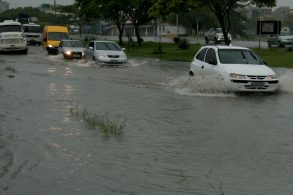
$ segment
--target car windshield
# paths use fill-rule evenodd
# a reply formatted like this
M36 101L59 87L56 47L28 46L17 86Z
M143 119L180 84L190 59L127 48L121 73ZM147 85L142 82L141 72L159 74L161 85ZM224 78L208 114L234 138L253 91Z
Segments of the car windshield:
M121 50L120 46L115 43L107 42L97 42L96 45L96 50L110 50L119 51Z
M219 58L221 63L224 64L249 64L260 65L264 64L263 61L255 54L251 52L253 51L241 49L219 49L218 52Z
M83 47L82 43L79 41L63 41L62 46L65 47Z
M4 26L0 26L0 30L1 34L3 32L22 32L22 29L20 25L2 25Z
M24 26L24 32L37 33L41 33L41 27L39 26Z
M222 29L221 28L217 28L216 31L216 33L222 33Z
M48 33L48 40L57 40L59 41L63 39L67 39L68 38L68 34L64 32L52 32Z

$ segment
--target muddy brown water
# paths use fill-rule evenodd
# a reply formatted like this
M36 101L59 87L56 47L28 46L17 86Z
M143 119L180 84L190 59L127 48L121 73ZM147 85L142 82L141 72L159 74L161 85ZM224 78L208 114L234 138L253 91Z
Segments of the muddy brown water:
M293 71L288 69L276 69L281 79L281 91L276 95L267 95L259 94L241 95L218 92L217 86L198 89L188 75L188 63L173 62L145 59L130 59L127 67L100 67L91 62L86 62L82 60L64 61L62 56L47 56L41 47L29 47L29 55L0 55L0 195L15 195L34 194L38 195L121 194L198 194L202 195L219 194L273 194L293 194L293 108L292 104L293 94ZM82 120L70 114L70 108L75 106L83 107L93 113L123 116L126 120L123 133L120 137L111 136L106 138L97 131L89 130ZM204 85L215 85L211 82Z

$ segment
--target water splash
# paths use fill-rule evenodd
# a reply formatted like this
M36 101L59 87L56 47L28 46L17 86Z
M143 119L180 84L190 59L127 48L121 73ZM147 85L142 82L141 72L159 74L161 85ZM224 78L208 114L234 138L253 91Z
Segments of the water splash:
M286 71L284 75L283 73L279 78L280 84L280 90L282 91L289 92L293 92L293 71Z
M230 88L224 81L217 77L209 76L206 78L208 76L202 77L195 77L183 76L178 78L172 79L168 82L163 84L167 86L167 87L175 90L175 92L181 95L202 96L209 96L230 97L234 97L235 95L234 93L230 92Z

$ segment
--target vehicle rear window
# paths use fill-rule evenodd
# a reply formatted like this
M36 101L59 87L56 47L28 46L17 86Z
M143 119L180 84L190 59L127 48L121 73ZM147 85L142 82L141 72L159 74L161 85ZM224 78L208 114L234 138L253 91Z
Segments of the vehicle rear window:
M218 52L219 58L221 63L224 64L252 64L259 65L264 64L262 60L255 54L249 50L239 49L219 49Z
M196 58L197 60L204 61L205 56L207 49L208 48L206 48L202 49L197 55Z

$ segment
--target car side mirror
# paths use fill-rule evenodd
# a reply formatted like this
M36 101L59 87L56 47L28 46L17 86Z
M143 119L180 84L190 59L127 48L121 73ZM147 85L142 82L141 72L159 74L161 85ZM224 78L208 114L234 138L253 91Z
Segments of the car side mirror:
M122 47L122 51L125 51L127 49L123 48Z
M89 49L94 50L94 48L90 46Z

